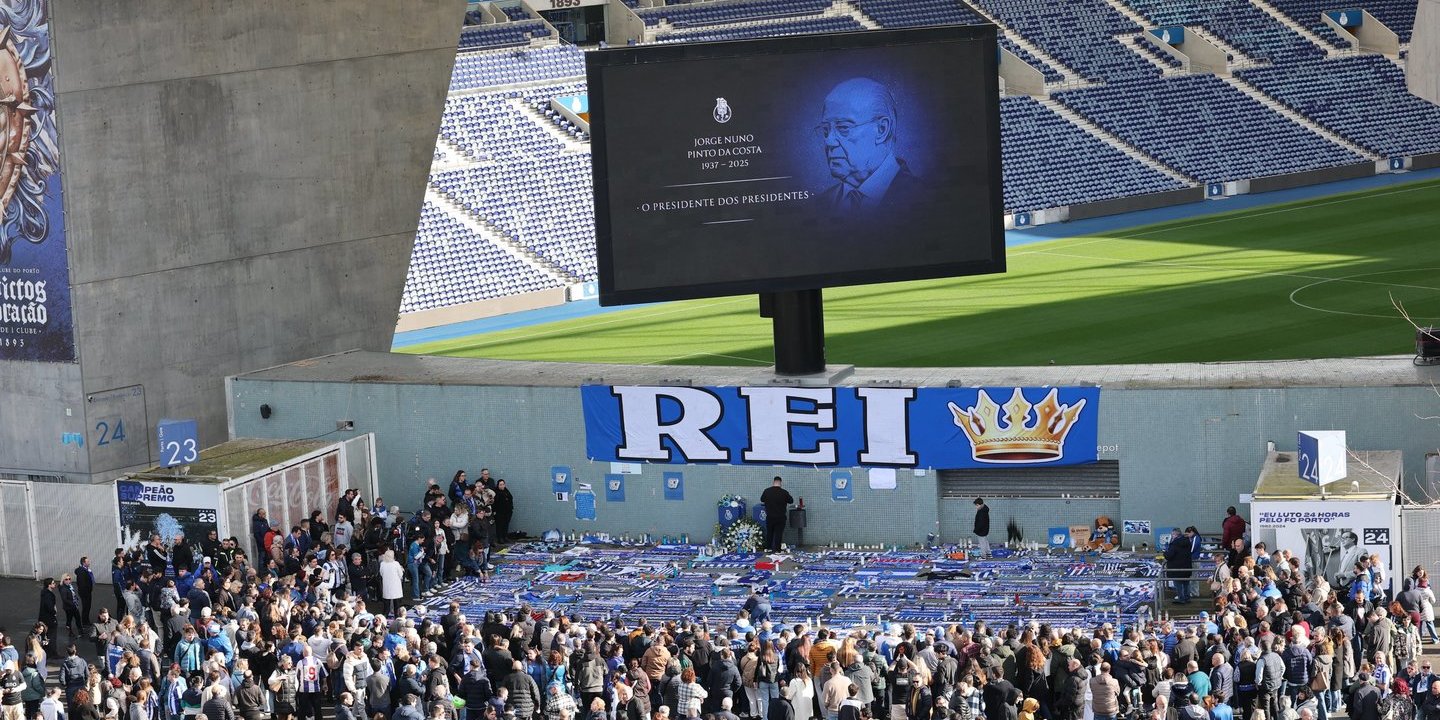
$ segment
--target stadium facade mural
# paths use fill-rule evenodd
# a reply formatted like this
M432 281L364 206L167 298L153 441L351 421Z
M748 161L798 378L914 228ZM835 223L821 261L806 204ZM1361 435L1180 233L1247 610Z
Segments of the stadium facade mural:
M75 360L58 141L55 114L54 68L51 55L48 0L0 0L0 204L4 213L0 217L0 360L67 362Z
M581 387L587 457L595 461L856 467L965 468L1067 465L1097 460L1099 387L1045 388L704 387L596 386Z

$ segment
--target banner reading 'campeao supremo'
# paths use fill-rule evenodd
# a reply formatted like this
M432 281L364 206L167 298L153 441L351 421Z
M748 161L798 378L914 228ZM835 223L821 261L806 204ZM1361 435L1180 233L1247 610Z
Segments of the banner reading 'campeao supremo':
M949 469L1081 464L1097 460L1099 388L1033 388L713 387L585 386L581 388L588 458L608 462L709 463L853 467L877 466Z

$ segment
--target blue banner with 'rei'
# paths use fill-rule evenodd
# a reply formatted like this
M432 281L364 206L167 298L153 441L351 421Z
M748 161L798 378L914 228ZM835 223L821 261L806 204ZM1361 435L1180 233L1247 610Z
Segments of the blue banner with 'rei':
M588 459L607 462L708 463L821 467L881 467L950 469L1067 465L1093 462L1097 459L1099 387L875 388L583 386L581 390Z

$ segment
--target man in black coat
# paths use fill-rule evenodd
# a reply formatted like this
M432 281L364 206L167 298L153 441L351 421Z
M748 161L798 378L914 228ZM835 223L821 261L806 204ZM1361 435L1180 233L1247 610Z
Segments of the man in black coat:
M760 498L760 502L765 508L765 525L766 547L770 552L779 552L783 541L787 520L787 507L794 502L793 497L782 486L782 477L775 476L772 481L772 486L763 491Z
M733 698L742 689L741 676L733 660L733 651L729 648L724 648L720 651L718 660L712 660L709 664L708 682L706 684L708 693L705 703L710 708L710 712L714 712L720 708L722 700L731 699L733 704Z
M984 686L982 693L986 720L1016 720L1017 714L1016 703L1020 694L1011 682L1003 678L992 680Z
M76 586L81 602L81 620L87 628L90 621L95 580L88 556L82 556L74 572Z
M989 509L982 498L977 497L973 503L976 507L976 511L973 524L973 532L976 536L979 544L981 554L988 557L991 553L988 538L990 531L990 522Z
M463 698L467 708L476 708L477 714L489 700L492 694L492 688L483 665L475 662L463 677L460 688L460 694Z
M766 720L794 720L795 716L795 711L790 696L790 690L788 685L782 685L780 688L780 697L770 701Z
M228 692L225 686L218 684L211 687L211 697L203 704L201 712L209 720L236 720L236 714L230 702Z
M948 699L956 686L959 672L959 666L957 660L951 655L948 643L941 642L935 644L935 652L939 656L937 664L932 674L931 682L932 696L937 699L942 697Z
M1357 677L1357 683L1346 705L1351 720L1381 720L1379 709L1380 692L1371 682L1370 674L1362 672Z
M1055 703L1061 720L1079 720L1083 717L1085 697L1088 681L1088 674L1082 667L1080 660L1071 657L1067 662L1067 672L1063 683L1055 694Z
M270 529L270 522L268 518L266 509L262 507L256 510L251 519L251 536L256 549L253 557L259 559L266 557L268 549L265 545L264 540Z
M1191 535L1192 529L1188 527L1183 534L1177 527L1173 532L1164 554L1169 577L1175 586L1177 594L1176 604L1187 604L1190 600L1190 578L1193 566L1193 546L1195 541Z
M425 688L418 677L415 665L406 665L398 682L394 693L396 697L403 698L409 696L419 698L425 696ZM403 702L400 707L396 708L396 714L404 708Z

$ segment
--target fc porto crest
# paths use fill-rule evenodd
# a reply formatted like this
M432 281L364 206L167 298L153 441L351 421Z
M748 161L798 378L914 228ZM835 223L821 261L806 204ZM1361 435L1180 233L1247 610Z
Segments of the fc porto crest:
M732 112L730 107L725 98L721 97L716 99L716 104L712 114L715 121L722 124L729 122L732 117Z

